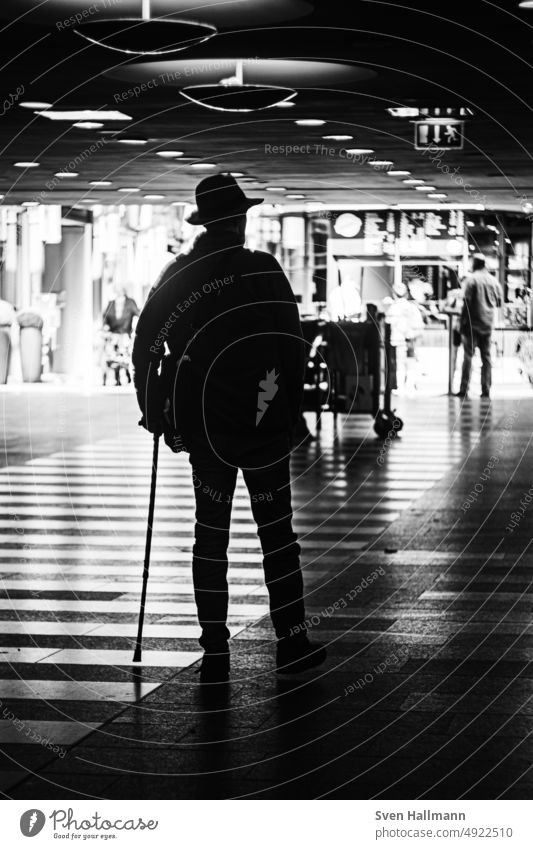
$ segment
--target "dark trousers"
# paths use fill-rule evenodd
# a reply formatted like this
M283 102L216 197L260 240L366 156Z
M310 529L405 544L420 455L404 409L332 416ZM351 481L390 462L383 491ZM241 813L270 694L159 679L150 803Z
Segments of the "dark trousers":
M472 361L476 347L479 348L482 361L481 380L482 393L490 393L492 369L491 354L492 334L490 330L486 331L481 331L473 329L467 335L463 334L461 336L463 348L463 364L460 391L465 394L468 390L471 375Z
M288 440L280 439L268 445L246 450L232 450L234 463L224 460L207 446L191 447L190 461L192 466L196 503L195 540L193 550L193 581L199 621L202 628L200 644L207 651L220 651L226 648L229 635L226 623L228 609L227 556L232 503L239 467L242 472L250 496L251 506L262 548L264 573L269 596L271 617L278 638L288 635L293 627L304 623L303 584L299 559L300 549L292 525L292 518Z

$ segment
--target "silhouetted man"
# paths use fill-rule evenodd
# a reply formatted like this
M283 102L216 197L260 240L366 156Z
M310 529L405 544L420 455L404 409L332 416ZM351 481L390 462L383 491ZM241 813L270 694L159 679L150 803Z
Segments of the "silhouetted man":
M270 254L244 249L247 210L262 200L246 198L233 177L218 175L204 179L196 189L197 209L188 220L206 227L188 254L179 256L163 272L149 296L138 323L133 354L137 395L147 428L153 432L168 431L167 420L190 454L196 502L195 540L193 550L193 580L201 632L200 645L205 649L201 671L201 682L221 682L229 677L227 555L232 502L238 470L242 469L262 547L272 620L277 638L277 669L281 672L295 672L318 665L325 659L325 649L311 646L302 625L305 619L299 545L292 524L289 460L290 452L289 434L298 418L303 388L305 353L297 306L289 283L277 261ZM165 398L170 397L170 413L163 417ZM170 352L158 374L166 343Z
M485 256L476 254L473 259L473 273L467 277L463 285L464 297L461 319L461 337L464 354L460 391L456 394L460 397L466 397L470 381L472 362L476 347L479 348L482 361L481 379L482 397L490 398L492 371L491 354L492 334L497 310L502 304L503 296L500 284L486 269Z

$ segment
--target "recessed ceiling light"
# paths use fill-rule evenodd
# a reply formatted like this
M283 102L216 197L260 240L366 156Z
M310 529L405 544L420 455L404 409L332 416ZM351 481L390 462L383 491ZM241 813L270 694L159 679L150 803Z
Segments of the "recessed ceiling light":
M83 203L87 203L94 204L97 202L93 199L87 198L86 199L82 199L78 202Z
M137 187L122 187L118 189L119 192L124 193L136 193L140 191L141 190Z
M376 160L372 160L369 164L373 166L381 167L390 166L394 164L392 160L380 160L374 159Z
M275 105L276 108L290 108L295 106L295 105L294 101L290 100L285 100L287 101L282 101L276 104Z
M18 105L24 108L39 110L52 108L52 104L46 102L34 101L24 101Z
M199 170L203 170L203 169L207 170L218 167L213 163L201 162L203 163L194 163L189 167Z
M411 179L406 179L402 181L404 184L409 185L414 185L412 186L418 185L422 185L425 181L421 179L409 178Z
M93 186L99 187L103 187L112 185L111 181L101 180L97 180L95 181L90 181L90 185Z
M157 151L155 154L163 158L170 158L168 159L177 158L183 156L183 151L171 150L166 150L162 151Z
M75 178L79 176L78 172L60 172L55 172L55 176L61 178L71 178L69 177Z
M529 9L533 9L533 0L521 0L520 4L519 2L519 7L522 8Z
M232 171L228 173L233 177L235 178L239 177L243 177L245 176L244 172Z
M39 162L31 161L20 161L15 163L14 162L15 167L22 168L32 168L37 167L41 164Z
M165 195L157 194L147 194L143 196L143 198L149 200L156 200L165 199Z
M325 120L321 119L299 119L295 121L295 125L302 126L307 126L311 127L316 126L321 126L325 124Z
M64 111L47 109L47 110L37 112L40 116L45 117L51 120L62 121L131 121L132 117L126 114L116 110L72 110Z
M425 186L415 186L416 190L421 191L430 192L434 191L436 187L432 186L428 186L424 185Z
M475 222L467 219L466 224L469 227L473 227L475 226Z
M350 140L354 139L352 135L345 135L341 134L337 135L335 134L331 134L329 135L325 135L321 137L325 140L343 141Z
M118 143L129 145L138 145L140 146L148 144L146 139L125 138L123 139L117 139ZM115 131L106 131L106 135L109 132L113 133Z
M39 202L35 201L24 201L22 204L22 206L29 207L34 207L39 206Z
M83 121L81 122L75 122L72 126L77 128L90 129L98 129L104 126L103 123L87 121Z
M435 193L431 195L433 196L431 197L439 199L443 199L447 198L447 194L445 193Z
M411 172L407 170L390 170L386 173L390 176L406 176L410 175Z
M387 111L392 117L403 118L409 118L418 117L420 113L419 108L413 107L395 107L391 108L388 108Z
M306 197L306 195L304 194L298 194L294 193L296 194L288 194L285 196L289 199L302 199Z
M374 150L370 149L358 148L349 148L351 149L346 149L346 153L349 155L358 155L373 154Z
M281 186L277 187L267 186L265 191L272 192L284 192L288 190L286 188Z

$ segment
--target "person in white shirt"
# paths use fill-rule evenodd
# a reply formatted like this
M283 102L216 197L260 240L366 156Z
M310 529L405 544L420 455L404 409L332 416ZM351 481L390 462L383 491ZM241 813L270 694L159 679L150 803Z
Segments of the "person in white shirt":
M414 300L410 299L408 287L402 282L394 285L393 290L396 299L384 298L384 304L386 320L391 326L391 345L395 350L396 380L396 388L398 392L407 389L416 390L416 344L422 332L424 324L420 310Z

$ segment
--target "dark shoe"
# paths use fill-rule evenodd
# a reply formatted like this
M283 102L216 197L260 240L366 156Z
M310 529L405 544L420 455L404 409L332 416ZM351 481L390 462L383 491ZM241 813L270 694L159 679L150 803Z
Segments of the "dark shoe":
M486 391L483 391L481 394L480 398L490 399L490 392Z
M229 680L230 664L230 656L228 651L218 653L206 652L203 657L200 672L200 684L220 684L225 683Z
M464 398L468 397L468 394L469 393L460 391L455 393L454 394L455 397Z
M295 674L315 667L320 665L326 660L327 654L326 649L319 644L311 644L306 636L297 635L299 636L288 637L280 639L277 644L276 663L276 671L280 674Z

